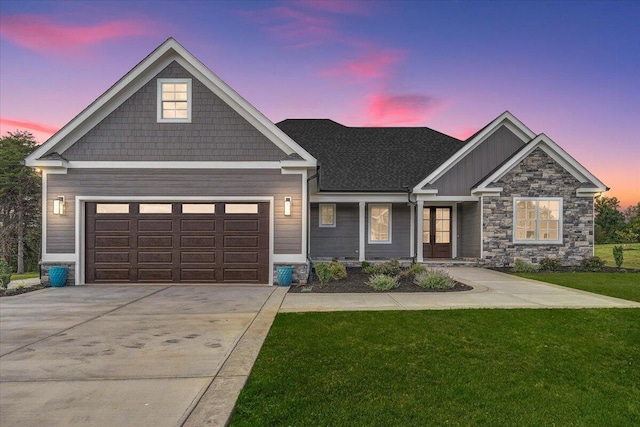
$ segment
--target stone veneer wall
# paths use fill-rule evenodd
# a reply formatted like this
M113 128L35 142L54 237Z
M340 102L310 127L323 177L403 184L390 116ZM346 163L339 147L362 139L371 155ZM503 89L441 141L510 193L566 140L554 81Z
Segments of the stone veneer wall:
M278 263L274 264L273 275L273 284L276 285L278 284L277 280L276 269L279 266L288 266L292 267L292 284L306 284L308 275L309 267L308 263L300 264L288 264Z
M39 264L40 270L40 279L42 284L48 285L50 284L49 273L49 269L52 267L57 267L59 266L67 268L67 280L65 286L75 286L75 263L55 262L42 262L42 260Z
M483 196L483 225L484 229L483 250L484 260L487 265L497 266L512 265L516 258L533 263L538 263L540 259L548 257L561 259L564 265L578 265L582 259L593 256L593 197L576 197L576 190L582 184L541 149L538 148L497 182L495 186L504 188L500 196ZM563 244L513 244L514 223L513 197L563 197L563 216L562 225Z

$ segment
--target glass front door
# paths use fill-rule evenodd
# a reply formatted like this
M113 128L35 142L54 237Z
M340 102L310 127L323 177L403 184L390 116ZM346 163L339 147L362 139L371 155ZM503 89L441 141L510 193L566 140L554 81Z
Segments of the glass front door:
M423 256L425 259L430 258L451 258L452 254L452 246L451 242L452 236L452 222L451 213L452 211L450 207L424 207L423 216Z

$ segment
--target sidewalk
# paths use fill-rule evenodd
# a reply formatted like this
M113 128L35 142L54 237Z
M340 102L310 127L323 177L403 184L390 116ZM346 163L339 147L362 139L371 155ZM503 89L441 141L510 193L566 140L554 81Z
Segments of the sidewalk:
M466 267L455 267L446 269L455 280L473 287L471 291L457 292L387 293L349 294L297 294L287 293L279 312L340 311L389 310L432 310L470 308L619 308L640 307L640 303L624 300L519 277L486 269Z
M9 284L7 288L8 289L13 289L18 287L19 286L29 287L37 285L41 284L40 283L40 278L29 278L31 279L12 280Z

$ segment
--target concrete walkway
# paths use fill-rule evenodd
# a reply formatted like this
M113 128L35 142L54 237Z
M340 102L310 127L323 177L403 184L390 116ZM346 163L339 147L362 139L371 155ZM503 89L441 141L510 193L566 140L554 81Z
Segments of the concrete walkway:
M28 279L13 280L8 284L7 288L10 289L16 288L19 286L29 287L37 285L41 284L40 283L40 278L32 278Z
M640 307L640 303L624 300L519 277L486 269L466 267L455 267L446 269L454 279L473 287L473 291L436 293L379 293L357 294L331 294L291 293L287 294L279 312L342 311L379 310L415 310L473 308L619 308Z

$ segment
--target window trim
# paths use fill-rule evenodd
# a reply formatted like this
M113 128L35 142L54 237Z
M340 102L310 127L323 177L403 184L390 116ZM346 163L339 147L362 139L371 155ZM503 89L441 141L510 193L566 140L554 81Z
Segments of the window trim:
M548 245L563 244L563 197L514 197L513 200L512 223L512 242L515 244L542 245ZM539 201L555 201L559 203L558 235L558 239L554 240L540 240L537 238L538 234L539 208ZM535 231L536 235L536 239L528 240L520 240L516 238L517 228L517 203L521 201L536 201L536 226Z
M392 203L374 203L368 204L367 223L367 240L368 244L392 244ZM371 217L372 207L388 207L389 211L388 236L388 240L371 240L371 230L372 222Z
M157 123L191 123L192 119L192 79L188 78L157 78ZM163 118L162 97L162 85L169 83L182 84L187 83L187 118Z
M319 227L322 228L334 228L336 227L337 219L336 204L325 203L321 203L320 205L319 203L318 214L318 219ZM322 210L323 206L331 206L333 209L333 219L331 224L323 224L322 221Z

